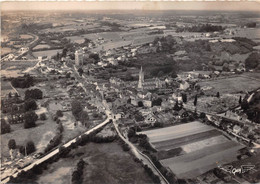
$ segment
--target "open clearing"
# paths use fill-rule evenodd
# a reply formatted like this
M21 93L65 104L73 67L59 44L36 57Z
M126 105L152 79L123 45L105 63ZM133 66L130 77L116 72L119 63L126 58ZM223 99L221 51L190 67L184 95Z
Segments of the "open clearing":
M237 152L240 149L245 147L237 143L228 139L220 132L214 128L203 124L197 121L193 122L170 127L141 132L147 135L151 143L158 151L158 153L161 163L167 167L169 167L178 178L194 178L216 167L218 161L218 164L224 164L229 163L236 160Z
M33 52L33 56L37 57L42 56L52 57L53 56L57 54L57 52L60 52L61 54L62 50L63 49L55 49L53 50L49 50L43 51Z
M82 158L87 164L83 172L83 183L88 184L93 184L91 183L100 184L107 183L112 184L133 183L137 184L146 183L152 184L153 183L151 179L144 170L139 164L135 162L128 152L124 152L120 146L115 142L111 143L103 143L99 144L93 143L89 143L82 147L72 150L68 157L59 159L59 161L49 165L47 170L44 170L42 174L38 176L35 181L41 184L51 183L62 184L69 184L71 181L71 175L78 161Z
M236 93L241 91L245 92L246 91L250 91L256 89L260 87L260 83L259 80L247 77L241 76L239 76L235 77L229 77L224 79L212 80L203 82L199 82L200 87L209 86L213 88L211 90L215 92L215 95L218 91L220 94L229 93ZM227 87L228 85L228 89Z
M36 123L36 127L27 129L24 129L23 124L17 124L11 125L11 132L6 134L1 135L1 150L2 158L5 157L9 157L8 141L11 139L15 139L17 145L25 145L26 142L30 140L34 142L36 147L37 147L37 152L43 151L46 146L46 142L47 144L53 137L57 124L47 114L48 118L47 120L43 121L38 120Z
M13 88L12 87L10 82L9 81L5 81L1 80L1 96L5 96L9 94L11 91L12 94L16 93L15 89Z

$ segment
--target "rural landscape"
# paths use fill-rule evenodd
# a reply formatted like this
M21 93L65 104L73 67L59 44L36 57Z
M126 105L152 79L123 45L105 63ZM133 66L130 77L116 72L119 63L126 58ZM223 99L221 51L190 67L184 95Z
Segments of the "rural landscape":
M96 9L103 3L87 2L72 3L68 2L65 10L63 5L54 10L48 6L50 2L30 2L38 7L34 10L26 9L28 2L18 3L16 10L6 2L1 11L1 172L1 183L76 184L131 184L157 184L260 183L260 12L245 8L252 7L260 7L260 3L247 2L244 9L221 10L200 8L190 10L171 8L175 2L168 2L169 8L154 10L151 2L142 10L142 3L128 2L139 8L120 9L118 4L114 2L115 7ZM92 9L85 9L80 5L93 5ZM164 7L163 2L157 6Z

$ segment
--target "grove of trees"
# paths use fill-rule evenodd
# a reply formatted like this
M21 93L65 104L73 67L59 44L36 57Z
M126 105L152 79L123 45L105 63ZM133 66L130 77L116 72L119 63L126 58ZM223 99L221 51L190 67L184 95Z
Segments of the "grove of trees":
M37 89L26 90L25 93L25 100L30 98L33 99L42 99L43 95L43 92L39 89L35 88Z
M10 125L4 120L6 119L1 119L1 134L9 133L11 130Z
M14 139L10 139L8 143L8 148L11 149L16 149L16 141Z
M24 128L26 129L31 128L36 126L35 122L37 121L38 117L38 115L33 111L28 111L30 112L26 112L24 116Z
M22 77L15 78L11 80L11 84L16 88L30 88L28 87L33 86L34 82L34 81L33 77L28 74L26 74Z
M258 67L260 62L260 54L256 52L252 52L254 53L251 53L245 61L245 68L248 69L254 69Z

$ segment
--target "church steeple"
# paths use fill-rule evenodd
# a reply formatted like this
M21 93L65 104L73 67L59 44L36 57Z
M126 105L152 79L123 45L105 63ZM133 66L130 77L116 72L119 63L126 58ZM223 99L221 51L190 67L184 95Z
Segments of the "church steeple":
M138 89L143 89L144 77L144 73L142 67L142 65L139 73L139 76Z

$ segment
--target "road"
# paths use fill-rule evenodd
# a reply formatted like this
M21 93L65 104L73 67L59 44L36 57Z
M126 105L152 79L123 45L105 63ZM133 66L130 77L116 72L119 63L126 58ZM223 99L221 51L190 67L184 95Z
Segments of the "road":
M25 172L30 170L31 169L35 166L40 164L46 161L52 157L58 154L59 152L59 148L56 148L56 149L46 155L38 160L32 163L28 166L22 169L17 171L13 174L9 176L3 180L1 179L2 180L1 183L6 183L10 180L10 176L16 178L21 171L25 171ZM69 141L66 144L62 145L66 148L68 148L73 142L74 144L79 137L80 139L82 135L87 135L100 128L105 125L109 123L110 121L109 116L106 120L93 128L87 131L81 135Z

